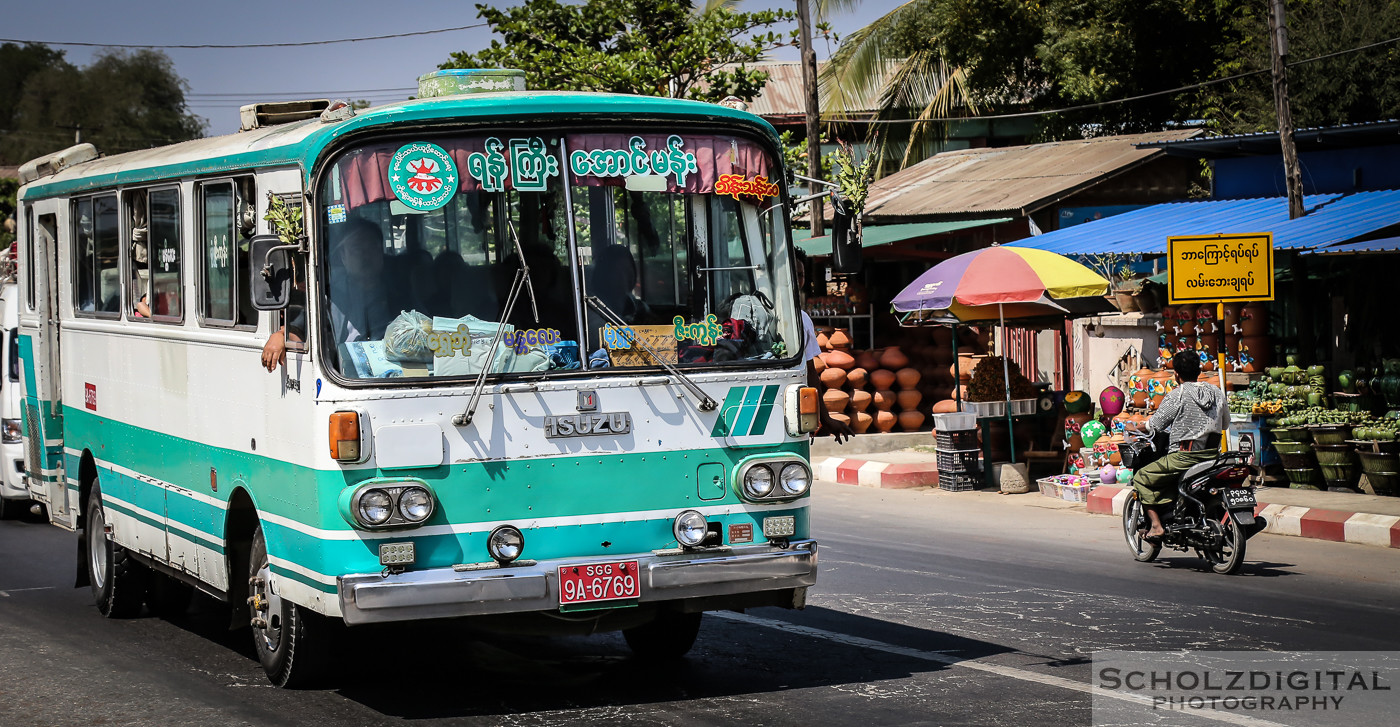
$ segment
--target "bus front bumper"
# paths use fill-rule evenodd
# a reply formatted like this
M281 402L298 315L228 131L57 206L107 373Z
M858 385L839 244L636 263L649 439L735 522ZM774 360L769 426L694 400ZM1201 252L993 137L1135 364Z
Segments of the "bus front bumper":
M806 587L816 584L817 544L815 540L796 540L781 548L766 544L713 551L550 560L527 565L460 572L450 567L385 575L378 573L339 576L338 594L345 623L353 625L408 620L511 613L554 611L559 608L558 573L559 567L637 559L641 576L639 602L654 602Z

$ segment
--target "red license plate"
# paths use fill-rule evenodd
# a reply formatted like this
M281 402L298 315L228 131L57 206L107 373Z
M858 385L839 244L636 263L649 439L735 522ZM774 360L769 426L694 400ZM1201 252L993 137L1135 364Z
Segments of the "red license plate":
M561 605L568 605L612 600L635 599L640 595L638 560L620 562L565 566L559 568L559 593Z

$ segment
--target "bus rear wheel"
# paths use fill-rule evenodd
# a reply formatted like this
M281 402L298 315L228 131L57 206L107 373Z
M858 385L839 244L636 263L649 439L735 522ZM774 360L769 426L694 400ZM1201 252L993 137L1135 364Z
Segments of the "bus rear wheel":
M690 651L697 637L703 613L683 613L662 608L654 620L640 626L624 630L623 635L629 647L637 657L646 660L657 661L679 659Z
M110 618L128 618L140 615L145 600L150 573L146 567L135 560L125 549L108 538L106 532L107 523L99 486L94 482L88 499L83 538L85 537L91 589L99 612Z
M249 562L249 601L254 645L260 662L270 681L277 687L302 688L315 685L324 677L330 661L331 624L324 617L281 597L271 572L263 530L258 524L252 539Z

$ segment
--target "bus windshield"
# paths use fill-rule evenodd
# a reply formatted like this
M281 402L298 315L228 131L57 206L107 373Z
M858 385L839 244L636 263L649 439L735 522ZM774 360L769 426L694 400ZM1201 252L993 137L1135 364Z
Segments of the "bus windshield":
M481 134L376 141L349 148L332 160L316 199L323 263L319 276L320 324L332 365L344 378L443 377L658 367L662 362L688 368L771 364L800 354L802 331L796 310L780 187L781 169L760 144L738 136L627 133ZM506 304L523 266L530 281L509 311Z

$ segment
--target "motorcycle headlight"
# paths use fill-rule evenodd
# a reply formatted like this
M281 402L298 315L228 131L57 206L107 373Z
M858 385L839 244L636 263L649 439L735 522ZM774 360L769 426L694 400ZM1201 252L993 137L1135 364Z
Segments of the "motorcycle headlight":
M393 511L393 500L387 492L377 489L370 489L363 493L359 499L357 510L358 516L366 523L372 525L380 525L388 521Z
M489 553L493 559L502 564L508 563L516 559L523 551L523 534L515 527L508 525L496 527L489 536L487 545Z
M802 495L811 487L811 474L804 465L794 462L783 467L780 474L779 483L783 493L794 497Z
M433 508L433 498L427 490L421 487L409 487L400 494L398 507L400 515L409 522L418 523L424 521L431 515Z
M774 485L773 471L767 465L759 464L748 469L744 475L743 485L746 491L751 497L761 499L769 496L772 492Z
M675 519L673 526L673 532L678 543L686 547L694 547L703 542L708 533L708 524L703 515L693 510L688 510L679 514Z

